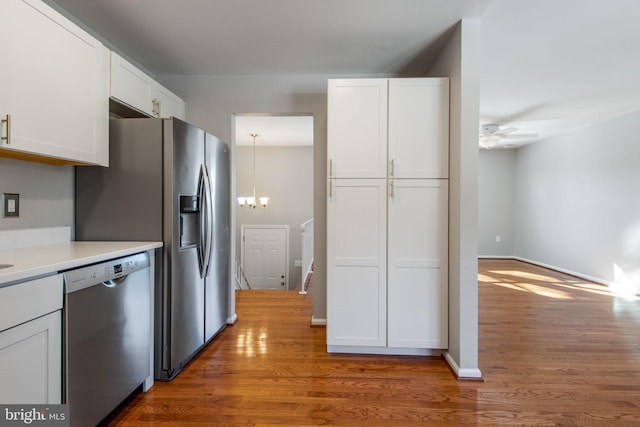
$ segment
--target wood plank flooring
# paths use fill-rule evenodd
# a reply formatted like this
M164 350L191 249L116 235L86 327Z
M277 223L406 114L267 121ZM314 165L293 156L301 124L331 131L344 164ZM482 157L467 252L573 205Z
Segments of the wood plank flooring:
M613 296L604 287L517 261L481 260L479 264L479 359L485 382L456 381L444 361L438 358L338 355L326 353L324 328L310 327L311 299L295 292L277 291L241 291L237 293L238 324L226 328L172 383L156 383L148 393L139 393L103 424L109 426L427 426L515 425L548 426L640 426L640 300Z

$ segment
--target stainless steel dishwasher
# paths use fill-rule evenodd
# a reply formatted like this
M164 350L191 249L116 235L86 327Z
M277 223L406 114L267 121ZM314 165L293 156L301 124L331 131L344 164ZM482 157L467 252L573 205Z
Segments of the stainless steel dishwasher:
M150 262L148 253L141 253L127 257L113 260L65 272L64 339L65 362L63 395L69 407L70 423L72 427L95 426L150 376L150 308Z

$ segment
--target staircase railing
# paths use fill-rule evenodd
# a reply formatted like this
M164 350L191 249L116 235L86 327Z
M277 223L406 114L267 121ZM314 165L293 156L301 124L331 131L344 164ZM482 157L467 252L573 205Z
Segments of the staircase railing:
M312 218L301 224L302 242L302 265L301 288L300 294L308 294L305 286L308 282L310 277L313 272L314 250L314 219Z
M236 289L252 289L243 269L239 261L236 258L235 265L235 279Z

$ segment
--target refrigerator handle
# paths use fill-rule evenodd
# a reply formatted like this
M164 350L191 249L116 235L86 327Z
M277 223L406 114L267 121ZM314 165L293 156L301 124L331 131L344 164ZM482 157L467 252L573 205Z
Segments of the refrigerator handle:
M208 241L207 235L208 231L207 224L208 224L207 215L208 217L207 210L206 197L207 197L205 169L202 163L200 170L198 186L198 195L200 200L199 204L200 220L199 241L200 239L198 250L198 258L200 270L200 274L203 279L206 275L206 269Z
M203 163L201 172L203 177L205 205L205 225L204 229L205 237L205 250L204 257L203 278L208 275L211 259L213 243L213 205L210 178L207 167Z

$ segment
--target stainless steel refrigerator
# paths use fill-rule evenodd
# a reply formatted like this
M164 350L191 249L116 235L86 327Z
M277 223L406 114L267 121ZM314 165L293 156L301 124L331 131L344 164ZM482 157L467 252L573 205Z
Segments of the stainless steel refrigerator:
M110 119L110 167L76 167L75 240L109 240L162 241L164 245L157 260L155 296L155 375L157 380L170 381L202 347L226 326L229 288L229 154L227 144L203 130L177 119L136 118L136 119Z

